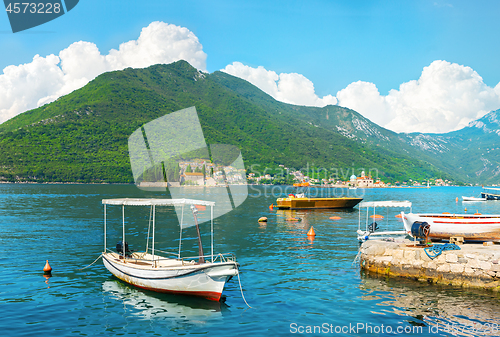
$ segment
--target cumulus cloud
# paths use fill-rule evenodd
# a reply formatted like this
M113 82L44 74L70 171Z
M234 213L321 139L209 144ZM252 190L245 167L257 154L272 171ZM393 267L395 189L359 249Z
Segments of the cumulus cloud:
M221 70L232 75L246 80L259 88L277 100L287 103L298 105L323 107L324 106L337 103L337 99L333 95L328 95L320 98L316 95L313 83L303 75L295 73L282 73L278 75L276 72L267 70L261 66L255 68L244 65L239 62L234 62Z
M436 60L424 68L419 79L400 84L399 90L391 90L386 96L380 95L374 83L362 82L356 82L349 85L337 93L338 104L355 110L379 125L397 132L409 132L442 133L462 128L472 121L493 110L500 108L500 83L494 88L487 86L481 77L472 68L440 60Z
M193 33L186 28L160 22L154 22L142 29L138 39L121 44L118 50L113 49L106 55L101 54L95 43L81 41L73 43L67 48L61 51L58 56L52 54L45 57L35 55L32 62L16 66L12 65L5 68L0 76L0 124L20 113L53 101L59 97L83 86L100 74L107 71L120 70L128 67L141 68L160 63L170 63L181 59L185 60L198 69L205 71L206 67L206 56L198 39Z

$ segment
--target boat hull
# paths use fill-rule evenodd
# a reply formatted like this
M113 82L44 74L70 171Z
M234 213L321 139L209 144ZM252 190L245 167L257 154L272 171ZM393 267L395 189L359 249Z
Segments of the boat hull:
M462 196L462 200L465 201L485 201L488 199L484 197L479 198L475 197L468 197Z
M455 215L449 214L403 214L403 220L406 232L410 233L412 224L416 221L427 222L430 226L430 231L429 238L437 240L442 239L447 241L451 237L462 237L468 241L487 241L500 242L500 215L475 215L459 214Z
M197 296L216 301L220 300L225 283L233 276L238 275L238 264L234 262L206 263L202 264L188 264L180 266L158 266L153 267L153 262L142 262L138 264L137 260L131 259L121 259L117 254L111 253L105 253L103 256L103 262L106 268L116 277L125 282L140 288L160 292Z
M351 198L343 197L341 198L281 198L277 199L277 207L280 209L333 209L348 208L352 208L364 199L360 198Z

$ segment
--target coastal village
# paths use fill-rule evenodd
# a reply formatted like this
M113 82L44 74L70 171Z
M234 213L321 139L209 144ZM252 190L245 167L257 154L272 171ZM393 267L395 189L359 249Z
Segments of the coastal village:
M348 188L383 188L404 186L411 187L446 186L451 186L453 182L437 178L424 181L419 181L410 179L406 181L392 183L383 181L379 178L374 178L371 174L367 174L364 170L361 171L359 176L352 174L347 180L343 180L332 178L314 178L299 170L289 171L290 170L282 165L279 166L292 177L293 183L308 182L312 185L325 187ZM270 174L259 175L259 176L254 173L249 173L247 178L249 183L258 184L274 184L277 177ZM282 177L284 175L279 175L278 177Z
M426 181L419 181L410 179L406 181L392 183L383 181L379 178L376 178L362 170L359 175L351 174L347 180L343 180L332 178L315 178L313 174L309 175L300 170L291 170L283 165L279 165L283 173L279 174L273 174L267 173L261 175L231 166L217 165L208 160L179 161L177 168L179 174L173 179L167 179L168 185L173 187L186 186L219 186L226 185L255 184L267 185L282 184L288 182L291 184L296 183L307 182L312 185L316 186L340 188L375 188L408 187L451 186L453 182L437 178ZM159 182L164 183L163 175L156 175L155 178L144 179L140 184L142 186L148 186ZM284 175L287 175L289 179L284 179Z

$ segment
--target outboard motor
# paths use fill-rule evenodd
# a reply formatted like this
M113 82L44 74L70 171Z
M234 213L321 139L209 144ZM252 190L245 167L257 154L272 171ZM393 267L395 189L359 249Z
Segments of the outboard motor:
M379 227L377 223L376 222L372 222L374 223L371 223L368 227L369 232L372 233L379 229Z
M430 233L430 225L426 222L416 221L412 224L411 231L411 235L422 244L422 240L425 244L428 240L428 237Z
M131 252L129 249L128 244L129 243L125 241L125 244L123 244L123 241L118 241L116 245L116 251L121 255L129 256Z

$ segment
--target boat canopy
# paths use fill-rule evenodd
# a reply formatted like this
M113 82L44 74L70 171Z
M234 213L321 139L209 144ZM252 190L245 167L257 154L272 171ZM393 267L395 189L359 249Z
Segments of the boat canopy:
M172 206L193 205L214 206L216 202L209 201L189 199L159 199L137 198L121 198L117 199L103 199L101 204L108 205L115 205L138 206Z
M359 204L359 208L363 208L363 207L367 208L372 207L411 207L412 203L409 201L400 201L390 200L388 201L381 201L363 202Z

